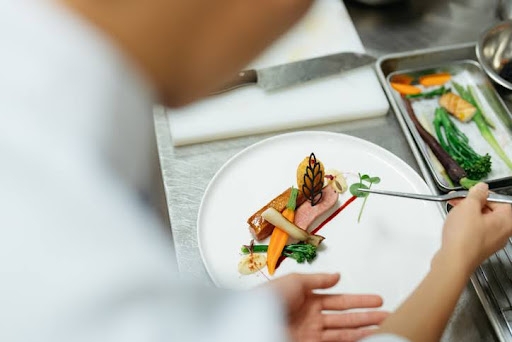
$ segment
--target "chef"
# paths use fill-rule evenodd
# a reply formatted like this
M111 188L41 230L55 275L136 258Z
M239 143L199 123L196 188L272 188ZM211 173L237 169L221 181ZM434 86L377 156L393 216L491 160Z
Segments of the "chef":
M511 207L486 203L487 188L482 184L472 191L470 198L458 204L446 223L443 246L432 263L432 271L412 296L392 315L378 311L344 312L356 308L379 308L383 301L378 295L317 295L314 290L333 287L339 280L338 274L289 275L249 292L234 292L191 284L177 275L169 230L162 225L146 200L151 187L152 105L157 101L177 107L207 94L242 67L308 10L311 0L165 0L0 0L0 160L1 233L0 238L0 341L124 341L322 341L353 341L372 335L367 341L437 341L472 270L486 257L503 245L512 231ZM379 330L367 328L381 324Z

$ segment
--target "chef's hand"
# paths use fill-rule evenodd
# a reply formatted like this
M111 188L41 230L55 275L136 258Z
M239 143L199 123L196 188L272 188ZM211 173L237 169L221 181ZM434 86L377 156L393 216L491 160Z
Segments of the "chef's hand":
M468 267L468 271L471 272L479 265L494 253L505 246L509 238L512 234L512 206L509 204L502 204L486 201L489 193L487 184L483 183L479 183L469 191L467 199L450 202L454 207L450 212L445 223L443 233L442 246L439 253L447 253L453 258L457 260L463 265Z
M377 325L388 316L387 312L379 311L357 312L344 313L341 311L358 308L376 308L381 307L383 302L380 296L372 295L314 294L315 289L327 289L333 287L340 279L339 274L291 274L272 281L266 285L274 289L283 300L287 310L288 328L290 336L294 342L341 341L356 341L373 333L374 329L367 328ZM332 313L324 313L323 310L336 311Z

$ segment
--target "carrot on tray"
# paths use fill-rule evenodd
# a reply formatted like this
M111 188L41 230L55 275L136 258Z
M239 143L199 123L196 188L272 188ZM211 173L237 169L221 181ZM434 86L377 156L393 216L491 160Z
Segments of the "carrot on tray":
M392 76L391 81L391 82L395 83L404 84L410 84L412 83L414 79L410 76L405 74L400 74Z
M415 86L411 85L398 83L390 82L391 86L397 91L401 94L406 95L414 95L419 94L423 91L421 89Z
M275 271L277 263L280 257L288 239L289 235L284 231L280 229L276 226L273 231L270 240L267 252L267 267L270 275L273 275ZM296 202L297 203L298 189L292 187L289 200L286 208L282 214L286 219L293 223L294 222Z
M438 86L443 85L451 79L451 75L448 73L435 73L437 74L432 74L426 75L419 77L419 83L424 86L428 87L429 86Z

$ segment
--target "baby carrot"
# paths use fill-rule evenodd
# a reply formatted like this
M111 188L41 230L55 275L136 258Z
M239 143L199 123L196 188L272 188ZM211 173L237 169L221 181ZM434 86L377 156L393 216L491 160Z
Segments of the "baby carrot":
M275 227L272 233L269 244L267 252L267 267L270 275L274 274L277 263L280 257L288 239L288 234L282 230L277 227ZM293 223L294 222L296 202L297 197L298 193L298 189L292 187L292 189L288 203L286 208L282 214L286 219Z
M398 74L400 75L395 75L391 78L391 82L395 83L406 84L411 84L413 80L413 77L410 76L405 74Z
M288 239L288 234L277 227L275 227L272 233L267 252L267 265L270 276L274 274L277 263L280 257ZM283 211L282 215L291 222L294 220L295 212L290 210L288 208Z
M421 89L415 86L406 84L397 83L391 82L391 86L397 91L401 94L406 95L413 95L421 93L422 91Z
M419 77L419 83L424 86L437 86L442 85L449 81L451 79L451 75L448 73L439 73L435 74L432 74L426 75Z

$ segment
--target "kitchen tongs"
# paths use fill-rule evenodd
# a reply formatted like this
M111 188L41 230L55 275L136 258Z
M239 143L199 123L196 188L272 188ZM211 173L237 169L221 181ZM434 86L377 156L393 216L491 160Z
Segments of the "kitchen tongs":
M469 191L457 191L442 195L432 195L420 194L397 192L383 190L369 189L359 188L358 191L398 197L401 197L415 199L440 202L467 197ZM488 200L490 202L507 203L512 204L512 196L502 195L493 193L489 193Z

